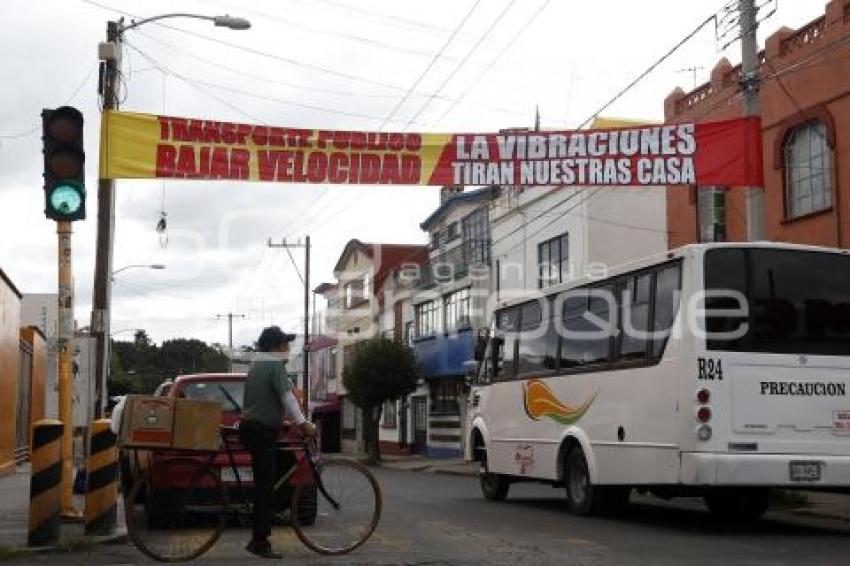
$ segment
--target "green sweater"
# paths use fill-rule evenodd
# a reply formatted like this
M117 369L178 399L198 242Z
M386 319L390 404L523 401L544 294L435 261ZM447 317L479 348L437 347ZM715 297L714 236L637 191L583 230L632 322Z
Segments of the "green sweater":
M287 375L285 361L279 360L260 360L253 362L246 381L243 400L243 418L255 421L276 429L282 427L284 414L283 394L291 389L292 385Z

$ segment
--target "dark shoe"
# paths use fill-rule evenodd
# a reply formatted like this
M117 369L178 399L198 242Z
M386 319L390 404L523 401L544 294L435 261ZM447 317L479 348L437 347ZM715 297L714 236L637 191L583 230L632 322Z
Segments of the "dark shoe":
M270 543L267 541L252 541L244 548L249 552L262 558L271 559L281 559L282 555L272 550Z

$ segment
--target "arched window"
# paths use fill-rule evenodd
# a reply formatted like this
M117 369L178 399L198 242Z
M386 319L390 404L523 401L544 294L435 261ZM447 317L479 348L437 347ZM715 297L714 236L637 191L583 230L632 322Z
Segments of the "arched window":
M812 120L796 127L789 132L783 147L786 188L786 218L794 218L829 208L832 204L832 171L833 155L827 141L827 132L825 124L819 120Z

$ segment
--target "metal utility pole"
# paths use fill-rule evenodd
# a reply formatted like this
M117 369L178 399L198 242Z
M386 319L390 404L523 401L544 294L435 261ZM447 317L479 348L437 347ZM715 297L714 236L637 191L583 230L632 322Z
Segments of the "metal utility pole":
M740 86L743 96L746 116L760 116L758 98L760 81L758 65L758 49L756 33L758 25L757 15L758 8L754 0L738 0L739 17L742 52L742 72L740 82ZM764 239L764 187L747 187L746 195L747 240L752 241Z
M308 375L309 367L309 347L310 335L309 326L310 316L309 312L310 278L310 236L308 235L304 244L300 244L300 240L297 244L287 244L284 238L279 244L273 243L270 238L268 242L268 247L273 248L282 248L286 250L299 277L302 281L304 286L304 343L302 348L303 360L303 370L302 383L303 395L302 402L304 415L308 417L309 385L309 379ZM289 250L292 248L303 248L305 249L305 276L302 277Z
M95 337L96 352L95 373L95 393L96 401L95 414L102 419L105 415L107 386L106 385L110 362L108 358L110 349L109 345L112 257L114 234L114 180L100 178L98 182L98 203L95 269L92 312L90 326L91 332ZM105 121L107 112L118 108L116 84L118 80L121 55L120 22L107 22L107 44L113 46L110 56L103 56L100 73L100 88L103 99L101 121Z
M228 319L228 350L230 361L230 371L233 372L233 318L245 318L245 314L237 314L230 312L223 315L218 313L216 316L217 319L221 319L225 317Z

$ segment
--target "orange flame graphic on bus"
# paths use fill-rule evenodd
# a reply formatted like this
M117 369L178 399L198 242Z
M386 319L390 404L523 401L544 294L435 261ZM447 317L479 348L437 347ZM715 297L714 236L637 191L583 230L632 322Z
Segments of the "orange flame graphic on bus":
M535 378L524 383L524 403L526 412L532 420L537 420L546 417L563 425L570 425L579 420L586 412L595 399L596 393L579 406L572 406L562 403L545 383Z

